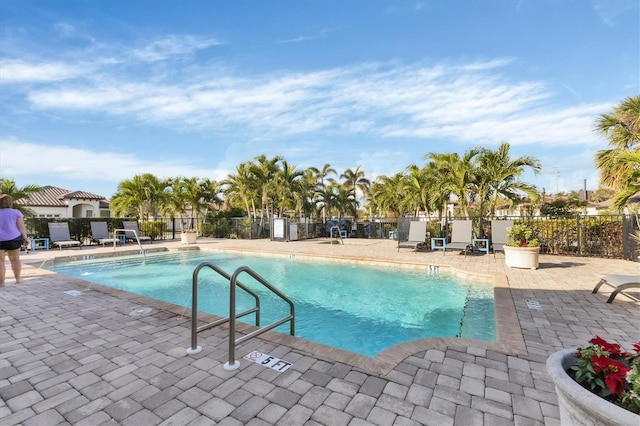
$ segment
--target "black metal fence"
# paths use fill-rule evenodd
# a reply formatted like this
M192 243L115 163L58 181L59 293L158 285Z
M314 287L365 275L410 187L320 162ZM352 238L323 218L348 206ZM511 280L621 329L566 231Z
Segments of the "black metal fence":
M409 222L413 220L426 220L428 237L450 237L452 217L443 220L410 218L392 219L380 219L372 221L344 219L321 222L297 221L289 219L277 219L274 227L274 221L246 218L223 218L211 220L191 219L185 222L179 218L161 218L151 221L139 221L140 234L156 240L178 240L183 231L195 230L200 236L217 238L250 239L264 238L294 240L331 237L331 229L337 229L349 238L388 239L406 240L408 236ZM527 224L535 230L541 245L541 252L548 254L586 256L638 260L638 221L635 215L604 215L592 216L578 215L564 218L534 217L500 217L500 219L513 219L516 224ZM123 228L123 218L71 218L62 220L43 218L28 218L26 222L28 233L32 238L49 238L48 222L69 222L70 236L86 245L91 243L91 221L106 221L110 231ZM475 238L488 238L491 234L491 221L485 218L472 218Z

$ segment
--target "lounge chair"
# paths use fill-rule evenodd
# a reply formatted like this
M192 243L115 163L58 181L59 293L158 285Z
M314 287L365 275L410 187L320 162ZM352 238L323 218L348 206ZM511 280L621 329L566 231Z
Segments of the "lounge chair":
M640 289L640 275L607 275L602 277L593 290L592 293L597 293L600 287L605 284L615 289L614 290L605 303L611 303L619 293L621 293L635 301L640 301L640 299L625 292L625 290L631 289L633 288Z
M451 242L447 242L444 247L443 253L448 249L458 249L462 250L466 256L468 246L469 248L472 244L472 235L473 229L471 220L452 220L452 231Z
M126 232L128 238L135 240L137 236L138 241L142 242L147 241L151 243L152 239L147 236L141 236L138 227L137 221L123 221L123 225L124 229L128 230L130 232Z
M495 254L496 250L504 251L503 247L507 242L507 237L506 237L508 229L514 225L514 220L491 220L491 246L495 259Z
M91 240L92 242L96 242L103 245L103 248L107 244L114 244L119 240L109 236L108 227L106 222L90 222L92 235Z
M417 250L426 246L426 229L427 221L411 221L410 223L408 239L407 241L399 242L398 245L398 252L402 248L413 248L415 253Z
M68 223L64 222L58 223L53 222L49 223L48 222L50 243L55 246L58 246L60 250L64 247L72 246L81 246L81 242L71 238Z

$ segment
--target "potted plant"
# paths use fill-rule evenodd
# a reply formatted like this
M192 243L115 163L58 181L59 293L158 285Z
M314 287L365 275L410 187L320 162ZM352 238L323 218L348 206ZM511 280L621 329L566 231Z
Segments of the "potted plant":
M197 234L195 229L187 229L183 228L182 231L181 236L181 240L182 244L195 244L197 240Z
M588 424L617 425L640 425L640 342L633 345L635 353L626 352L617 344L612 344L597 336L590 341L591 345L584 348L562 350L551 355L547 361L547 369L555 386L558 397L561 424L584 425Z
M526 225L522 224L511 226L507 231L507 242L504 246L505 258L505 266L517 268L537 269L539 265L539 260L540 244L533 229Z

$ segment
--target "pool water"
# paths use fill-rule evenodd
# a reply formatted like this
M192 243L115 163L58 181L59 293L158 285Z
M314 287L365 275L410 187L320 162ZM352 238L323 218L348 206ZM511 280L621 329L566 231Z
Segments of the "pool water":
M251 257L238 254L194 251L149 253L144 260L141 256L114 257L103 259L59 263L45 268L62 274L190 308L193 271L198 264L205 261L215 264L230 275L240 266L248 266L276 287L294 302L296 311L295 324L296 336L367 356L373 356L394 345L415 339L438 337L463 337L495 341L495 314L492 284L468 280L433 271L320 262L301 261L282 257ZM208 267L199 271L198 311L225 316L229 316L229 283ZM247 274L241 274L238 279L260 295L262 326L288 315L288 305L271 293ZM239 289L237 295L237 313L253 307L254 299ZM250 314L239 321L254 324L254 315ZM285 323L275 330L289 333L289 324Z

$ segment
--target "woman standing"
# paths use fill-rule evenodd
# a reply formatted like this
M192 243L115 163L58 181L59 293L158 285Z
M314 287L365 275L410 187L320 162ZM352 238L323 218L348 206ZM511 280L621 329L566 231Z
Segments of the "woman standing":
M27 234L23 214L18 210L12 208L13 203L11 196L2 193L0 196L0 286L4 286L6 273L5 262L5 252L7 253L16 282L20 282L21 267L20 254L20 247L28 242Z

